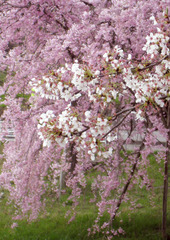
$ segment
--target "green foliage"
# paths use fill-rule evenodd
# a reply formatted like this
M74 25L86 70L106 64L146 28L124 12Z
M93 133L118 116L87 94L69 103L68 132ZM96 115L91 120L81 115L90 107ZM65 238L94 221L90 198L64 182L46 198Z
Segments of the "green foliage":
M6 72L4 72L0 71L0 86L3 86L6 76Z
M16 95L16 98L25 98L23 99L28 100L30 98L30 94L28 94L20 93Z
M6 72L4 72L0 71L0 86L3 86L6 76ZM5 104L0 104L0 117L2 115L6 107ZM5 95L4 94L0 96L0 102L3 102L5 99Z
M16 95L16 98L22 98L22 101L21 108L23 111L29 109L29 106L28 101L31 95L31 94L20 93Z
M92 79L93 75L91 71L91 70L86 68L84 74L85 78L89 79L90 81Z
M1 116L6 108L6 105L4 104L0 104L0 116Z

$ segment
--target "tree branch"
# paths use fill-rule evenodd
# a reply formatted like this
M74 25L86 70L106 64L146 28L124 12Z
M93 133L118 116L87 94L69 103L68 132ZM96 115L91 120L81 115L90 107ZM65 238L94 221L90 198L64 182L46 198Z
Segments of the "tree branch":
M101 139L103 139L116 128L121 125L121 124L126 118L130 113L132 111L129 111L122 119L122 120L109 130Z
M23 6L19 5L14 5L7 2L6 1L6 5L8 5L14 8L21 8L19 9L24 8L30 8L31 4L32 5L31 1L29 1L28 4Z
M132 108L128 108L121 111L117 113L115 113L115 115L113 119L110 120L115 120L117 117L123 113L126 113L124 112L135 110L136 107L130 107Z
M131 180L134 175L136 168L138 162L141 154L141 149L142 151L144 147L144 143L142 143L137 153L136 160L132 167L132 169L131 169L129 177L126 183L120 196L116 206L116 209L113 216L111 217L110 221L110 225L111 227L116 216L117 211L118 211L124 197L124 196L127 191L130 184Z
M82 2L90 8L90 10L94 10L95 6L94 8L94 5L85 1L80 1Z
M153 68L153 67L158 65L164 60L169 58L169 56L165 56L164 58L157 62L152 63L147 66L143 68L136 68L138 69L134 68L131 68L132 73L139 72L149 69Z

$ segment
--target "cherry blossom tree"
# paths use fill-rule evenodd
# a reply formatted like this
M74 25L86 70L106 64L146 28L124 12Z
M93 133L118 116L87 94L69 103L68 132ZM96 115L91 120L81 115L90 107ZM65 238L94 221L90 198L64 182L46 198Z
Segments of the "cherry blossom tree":
M94 197L92 201L96 202L98 209L98 216L90 233L101 231L110 239L115 235L122 232L122 228L114 229L114 219L120 212L120 204L129 199L127 190L138 182L141 187L145 186L149 191L151 184L147 171L149 163L148 155L153 152L153 145L157 140L154 134L158 129L167 141L167 145L160 144L162 151L155 156L159 165L161 157L165 162L163 220L163 236L166 240L166 213L167 203L170 127L169 78L169 34L168 30L169 22L167 1L130 1L63 1L14 1L0 1L1 27L0 47L1 51L1 70L7 71L7 77L1 93L5 95L5 103L7 107L3 114L4 124L4 135L9 126L14 128L15 134L15 141L6 143L4 149L5 160L0 178L0 182L10 193L10 199L16 202L16 219L25 215L31 220L37 217L42 206L44 205L49 187L58 197L60 193L59 179L62 171L65 175L66 186L73 190L69 198L73 203L73 216L81 195L87 183L87 173L96 168L98 173L91 186ZM141 145L136 147L130 155L126 146L133 142L137 131L142 137ZM99 222L104 212L108 212L111 219L100 227ZM28 96L32 95L26 103L20 96ZM126 140L121 135L124 130L128 133Z

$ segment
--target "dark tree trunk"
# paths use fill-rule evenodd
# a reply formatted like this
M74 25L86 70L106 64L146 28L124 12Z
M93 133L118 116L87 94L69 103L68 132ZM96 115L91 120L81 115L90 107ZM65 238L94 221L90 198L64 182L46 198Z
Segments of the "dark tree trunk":
M73 175L74 175L74 171L76 166L77 160L77 154L74 150L75 143L73 142L74 143L70 143L70 144L66 151L67 151L66 155L66 159L67 157L71 163L70 166L70 170L69 172ZM61 193L62 189L66 187L66 179L67 173L61 170L59 182L59 200L61 197Z
M164 168L164 181L163 198L163 205L162 222L162 235L164 240L167 240L167 208L168 190L168 168L170 165L170 100L168 103L167 120L167 128L169 132L168 131L167 147L165 163Z
M73 173L74 173L75 168L77 161L77 154L74 149L75 145L74 141L73 143L70 144L69 154L71 159L71 163L70 172Z

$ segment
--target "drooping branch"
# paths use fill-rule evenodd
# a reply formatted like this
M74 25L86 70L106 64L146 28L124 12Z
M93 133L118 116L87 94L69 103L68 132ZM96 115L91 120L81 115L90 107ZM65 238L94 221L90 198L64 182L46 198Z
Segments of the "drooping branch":
M131 112L130 110L121 120L119 123L118 123L108 131L105 135L100 138L103 139L107 136L115 129L121 125L121 124Z
M136 168L140 157L141 155L141 151L142 151L144 147L144 143L142 143L140 147L138 152L137 153L136 160L132 167L132 169L131 169L129 177L124 187L117 203L116 208L116 209L113 216L111 217L110 222L110 227L111 227L116 216L116 214L118 211L123 199L124 199L124 197L127 191L133 177L135 173Z

